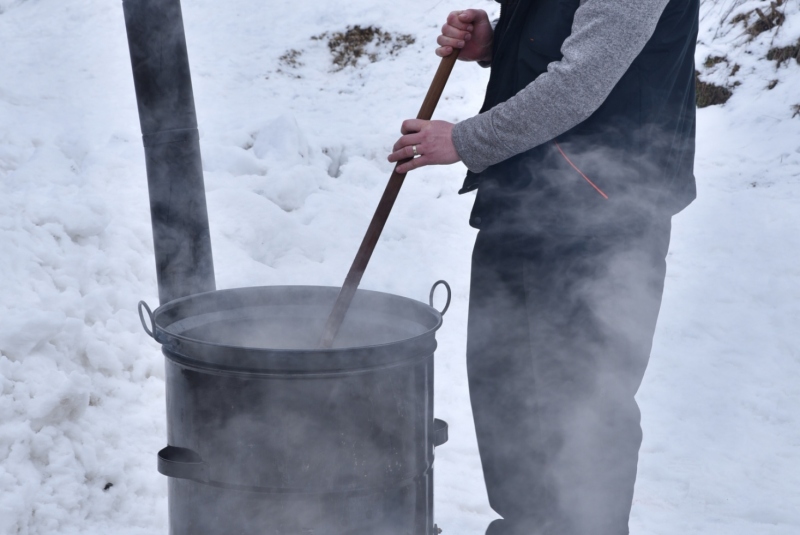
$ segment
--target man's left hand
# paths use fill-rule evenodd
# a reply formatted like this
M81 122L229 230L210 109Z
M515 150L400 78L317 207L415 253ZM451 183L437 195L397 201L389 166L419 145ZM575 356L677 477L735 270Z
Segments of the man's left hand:
M393 151L387 159L391 162L412 159L397 166L396 170L400 173L404 174L414 169L428 165L438 165L455 163L461 160L454 146L452 139L453 124L445 121L428 121L417 119L403 121L401 129L402 137L394 144Z

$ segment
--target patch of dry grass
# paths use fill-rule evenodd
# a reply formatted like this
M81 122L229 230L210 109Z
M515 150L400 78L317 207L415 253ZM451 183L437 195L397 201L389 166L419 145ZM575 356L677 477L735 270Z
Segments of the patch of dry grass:
M298 50L294 49L290 49L281 56L279 58L280 63L288 67L295 68L305 65L298 59L303 55L303 51Z
M786 18L785 14L778 8L784 4L784 0L776 0L770 3L770 9L766 12L758 7L748 12L739 14L731 20L731 24L743 23L745 27L745 31L752 39L759 35L776 27L780 26L785 22Z
M327 39L329 48L332 55L334 65L340 70L348 66L355 67L361 58L365 57L371 62L377 62L378 54L373 51L369 52L368 47L373 44L377 47L385 48L389 54L393 55L403 48L414 43L416 38L409 34L393 34L374 26L363 27L356 25L349 27L343 32L324 33L311 38L315 40L322 40Z
M699 72L696 72L696 103L698 108L703 108L709 106L723 104L729 100L732 95L732 91L725 87L702 81L699 78Z
M784 47L776 47L769 50L767 56L767 60L776 61L779 67L784 63L794 59L800 64L800 39L796 44Z

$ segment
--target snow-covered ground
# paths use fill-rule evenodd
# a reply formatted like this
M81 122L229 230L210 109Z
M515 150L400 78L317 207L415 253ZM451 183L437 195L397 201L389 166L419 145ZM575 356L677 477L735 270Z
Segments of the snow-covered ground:
M157 302L144 162L121 3L104 0L0 0L0 431L0 534L166 534L166 480L155 471L155 454L165 443L163 362L158 346L143 333L135 310L138 299ZM734 87L727 104L700 110L698 130L698 200L675 219L666 292L651 363L639 396L645 434L631 525L633 534L787 535L800 532L800 248L800 117L791 117L800 99L800 63L764 60L770 47L790 45L800 39L800 8L796 0L785 0L786 23L751 39L735 16L759 7L769 15L769 1L705 0L697 60L726 55L703 72L707 80ZM184 0L183 8L200 128L218 287L282 284L341 284L392 167L385 160L402 120L415 115L439 60L432 53L438 29L449 10L470 7L457 0L383 2L284 2ZM469 261L474 231L465 224L473 198L457 195L463 166L417 170L409 177L361 286L425 300L432 281L445 277L454 288L454 301L438 336L436 414L450 423L450 442L436 452L436 517L447 533L480 534L494 515L486 503L468 401L464 360ZM376 47L377 60L335 70L325 40L311 38L358 24L414 36L415 42L393 53ZM455 122L478 110L488 73L473 65L458 64L435 116ZM471 5L498 12L495 1L475 0Z

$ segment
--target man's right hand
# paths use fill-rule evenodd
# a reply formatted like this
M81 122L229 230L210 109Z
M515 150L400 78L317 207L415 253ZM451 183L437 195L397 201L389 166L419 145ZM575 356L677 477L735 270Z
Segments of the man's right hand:
M436 54L442 57L449 56L456 47L462 49L458 59L468 61L479 61L490 62L492 57L492 45L493 29L486 12L478 9L467 9L469 10L451 12L442 28L442 34L436 39L440 47L436 49Z

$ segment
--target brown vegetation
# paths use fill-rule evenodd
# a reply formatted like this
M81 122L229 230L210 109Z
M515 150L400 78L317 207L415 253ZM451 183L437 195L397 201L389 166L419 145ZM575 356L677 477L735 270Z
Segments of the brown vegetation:
M294 49L290 49L281 56L280 56L279 60L282 64L292 68L294 68L305 65L298 60L303 52L299 50Z
M776 47L769 50L767 55L767 59L776 61L779 67L784 63L794 58L800 65L800 39L796 44L784 47Z
M723 56L708 56L702 65L706 68L710 68L718 64L723 62L727 62L727 57Z
M732 24L744 23L745 31L751 39L784 23L786 19L785 14L777 8L784 4L784 0L776 0L770 3L769 11L765 12L758 7L748 12L739 14L731 20ZM752 23L750 19L754 19Z
M704 82L699 79L699 72L696 72L696 103L698 108L702 108L713 105L720 105L726 103L732 95L732 91L728 88L710 83Z
M340 70L348 66L356 66L360 58L365 57L371 62L378 61L378 55L374 52L367 52L367 46L374 42L376 46L387 48L391 56L401 49L415 42L415 38L408 34L394 34L382 30L378 27L370 26L365 27L357 26L348 26L345 32L324 33L311 38L317 40L328 39L328 46L333 56L333 62Z

